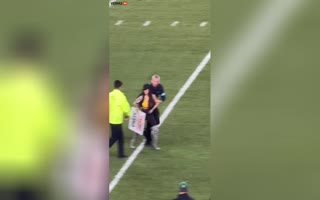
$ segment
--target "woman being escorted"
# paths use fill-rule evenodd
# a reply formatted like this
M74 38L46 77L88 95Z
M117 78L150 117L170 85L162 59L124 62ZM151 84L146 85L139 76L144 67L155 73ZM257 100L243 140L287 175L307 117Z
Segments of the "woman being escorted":
M154 149L159 150L158 144L158 140L159 128L157 124L157 122L153 114L152 114L155 109L157 108L160 103L160 99L159 101L154 94L150 93L150 84L145 84L144 83L143 88L141 93L135 101L134 104L137 109L137 110L141 110L142 112L146 113L146 122L150 125L151 129L152 141L152 145ZM135 136L131 142L131 146L133 146L135 140Z

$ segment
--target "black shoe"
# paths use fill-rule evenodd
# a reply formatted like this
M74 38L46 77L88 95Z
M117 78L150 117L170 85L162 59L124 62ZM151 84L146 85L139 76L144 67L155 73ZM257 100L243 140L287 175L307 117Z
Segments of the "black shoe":
M123 155L122 156L118 156L118 158L127 158L129 156Z

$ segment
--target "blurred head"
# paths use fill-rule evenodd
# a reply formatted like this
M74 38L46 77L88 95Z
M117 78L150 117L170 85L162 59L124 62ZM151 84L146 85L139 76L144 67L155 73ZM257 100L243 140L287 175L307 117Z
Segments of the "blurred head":
M114 83L114 88L117 89L121 89L123 84L120 80L115 80Z
M160 84L160 76L158 75L153 75L151 79L151 84L155 87Z
M188 188L188 184L185 182L180 182L179 185L179 191L182 192L187 192Z
M146 93L146 95L149 94L150 89L150 85L148 84L144 84L143 87L143 89L142 89L145 95Z
M10 44L10 49L13 56L17 58L30 59L37 59L35 60L42 58L44 54L45 46L44 36L41 32L33 30L31 31L21 31L21 30L12 34Z

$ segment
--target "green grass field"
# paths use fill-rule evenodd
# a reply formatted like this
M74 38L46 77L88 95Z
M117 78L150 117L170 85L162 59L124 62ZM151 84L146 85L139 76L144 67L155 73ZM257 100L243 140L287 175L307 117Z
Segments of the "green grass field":
M316 25L320 16L318 11L319 1L304 1L310 3L305 7L297 8L302 11L293 17L277 41L271 40L272 44L270 51L266 52L264 57L256 62L255 66L260 68L254 76L250 78L243 88L238 89L239 95L235 96L224 112L224 116L213 131L215 136L212 145L213 177L212 181L214 198L220 200L284 200L319 199L319 155L319 95L318 91L319 83L319 37L320 28ZM238 30L252 13L250 8L255 7L256 3L250 0L243 2L235 2L231 5L226 2L219 3L223 9L218 10L224 17L216 15L219 26L214 28L218 31L214 51L219 52L231 39L235 35L235 31L231 32L227 30ZM249 13L234 19L234 14L244 12ZM221 36L228 31L228 37Z
M110 35L110 85L116 78L124 81L124 90L131 104L139 92L143 84L149 82L152 74L159 74L167 94L167 101L159 108L162 112L176 94L204 57L209 52L210 30L210 24L203 27L199 26L201 22L209 21L209 1L194 2L189 0L183 1L171 0L173 1L129 1L129 6L115 6L110 8L110 19L109 23ZM159 144L162 150L156 151L146 147L137 158L110 194L110 199L115 200L173 199L177 193L177 184L181 181L188 181L190 188L190 194L197 199L208 199L210 192L210 179L208 175L208 168L210 141L209 109L210 105L210 69L207 65L175 107L161 127ZM126 160L117 159L116 145L110 151L110 182ZM128 156L134 151L128 147L132 134L127 128L127 123L125 123L125 151ZM169 26L174 21L181 22L176 26ZM141 25L146 21L152 21L149 26ZM122 25L114 25L119 20L123 20Z
M108 15L108 3L103 0L98 0L90 2L84 0L74 1L69 1L59 0L52 2L44 2L40 0L33 0L26 2L15 2L8 0L3 0L0 9L0 21L1 25L0 36L0 63L9 58L8 48L12 39L11 36L18 32L27 31L35 31L41 33L46 42L47 51L45 53L45 60L54 73L58 76L60 81L57 81L57 85L61 83L63 92L70 98L76 95L91 82L96 79L96 71L101 70L101 66L97 67L107 55L106 50L108 46L108 31L107 27Z

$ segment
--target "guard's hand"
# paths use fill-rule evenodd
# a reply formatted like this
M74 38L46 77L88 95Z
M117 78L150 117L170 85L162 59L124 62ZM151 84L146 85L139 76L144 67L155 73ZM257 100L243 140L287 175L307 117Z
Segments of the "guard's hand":
M151 110L147 113L151 114L153 111L154 110Z

